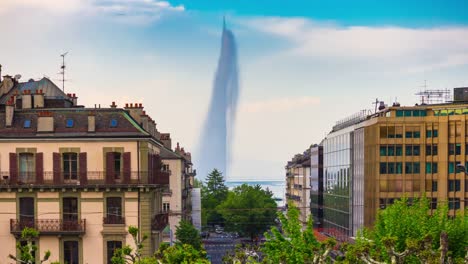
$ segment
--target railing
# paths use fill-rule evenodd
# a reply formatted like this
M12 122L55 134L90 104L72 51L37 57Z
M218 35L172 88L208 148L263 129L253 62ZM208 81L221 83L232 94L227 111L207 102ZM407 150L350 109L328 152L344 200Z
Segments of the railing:
M155 215L152 220L152 230L158 231L162 231L168 224L168 213L166 212L162 212Z
M103 218L103 224L125 224L125 217L121 216L110 215L108 216Z
M28 220L10 219L10 232L13 234L21 234L22 230L27 227L36 229L40 234L49 235L72 234L84 234L86 231L86 219L79 220L75 221L71 220L53 219L44 219Z
M94 171L78 172L77 174L66 172L55 172L47 171L42 173L32 172L19 172L16 174L12 174L7 171L0 172L0 187L5 186L12 187L10 186L33 185L64 186L77 186L100 185L140 185L145 184L168 185L169 181L170 171L156 171L152 172L142 171L128 171L118 172L111 174L105 171Z

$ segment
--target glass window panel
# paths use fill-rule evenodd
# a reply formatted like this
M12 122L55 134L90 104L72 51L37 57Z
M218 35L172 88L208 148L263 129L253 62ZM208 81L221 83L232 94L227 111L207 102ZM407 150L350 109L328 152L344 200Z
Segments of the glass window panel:
M388 163L387 166L387 173L390 174L394 174L395 172L395 163Z
M380 146L380 156L386 156L387 154L387 147L385 146Z
M405 136L407 138L412 138L413 136L413 132L411 131L406 131Z
M406 117L410 117L412 113L412 111L410 110L404 110L404 116Z
M403 153L402 149L402 146L400 145L396 145L395 149L396 155L397 156L402 156L402 151Z
M420 146L416 145L414 146L413 147L413 155L415 156L419 156L420 154Z
M428 174L432 173L432 163L427 162L426 165L426 173Z
M394 156L395 154L395 147L393 146L388 146L388 156Z
M407 145L405 148L405 152L406 156L412 156L412 149L413 151L412 145Z
M403 117L404 115L404 114L403 110L397 110L396 113L396 117Z
M426 136L427 138L431 138L432 136L432 130L427 130L426 132Z
M402 169L403 171L402 164L401 162L397 162L396 165L396 173L398 174L402 174Z
M420 111L418 110L413 110L412 112L412 116L416 117L419 116L420 116Z
M433 137L438 137L438 130L433 130Z
M418 162L414 162L413 165L413 173L415 174L419 174L420 172L420 163Z

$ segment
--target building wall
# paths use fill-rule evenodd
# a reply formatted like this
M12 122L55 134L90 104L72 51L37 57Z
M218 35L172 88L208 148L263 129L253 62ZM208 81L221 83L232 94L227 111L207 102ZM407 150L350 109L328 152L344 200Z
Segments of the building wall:
M314 226L321 228L323 225L323 163L323 150L322 146L311 147L311 165L310 188L311 212L314 222Z
M340 240L345 240L351 234L352 222L351 192L352 174L353 135L354 127L351 126L329 134L323 142L323 150L324 162L323 166L324 174L324 191L323 195L324 199L324 231Z
M365 149L364 143L365 133L365 128L359 128L354 131L353 142L353 159L352 170L353 172L351 185L352 183L352 226L351 235L355 237L357 235L357 231L364 226L364 194L365 172L364 167L365 161L364 157Z
M16 239L10 233L10 229L9 222L10 224L10 219L16 217L16 193L10 192L0 192L0 205L2 214L0 214L0 236L2 243L0 247L0 263L10 263L11 261L8 257L9 254L14 254L16 251Z
M170 181L170 195L163 195L163 203L170 203L169 222L169 226L171 234L174 242L176 239L175 230L182 218L182 190L183 186L182 181L183 176L182 159L163 159L163 163L169 165L169 169L171 170ZM168 233L164 238L164 242L170 242L170 236Z

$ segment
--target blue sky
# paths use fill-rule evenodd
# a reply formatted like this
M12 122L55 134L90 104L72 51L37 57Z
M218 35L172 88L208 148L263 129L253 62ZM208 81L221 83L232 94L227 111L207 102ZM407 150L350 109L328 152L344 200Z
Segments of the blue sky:
M80 102L88 106L133 103L143 103L147 112L157 121L159 131L170 132L174 142L179 142L189 150L195 152L210 97L213 78L219 53L222 18L225 14L229 25L238 41L241 91L231 177L237 179L283 179L285 162L311 144L320 142L337 120L364 109L373 109L371 102L377 98L391 104L395 99L408 106L418 102L416 95L426 79L429 88L450 88L468 85L468 16L464 13L468 8L466 1L255 1L248 0L230 1L209 0L183 1L135 0L21 0L1 0L0 5L0 62L3 66L3 74L22 74L24 79L47 76L55 81L59 79L60 54L69 50L66 91L78 94Z

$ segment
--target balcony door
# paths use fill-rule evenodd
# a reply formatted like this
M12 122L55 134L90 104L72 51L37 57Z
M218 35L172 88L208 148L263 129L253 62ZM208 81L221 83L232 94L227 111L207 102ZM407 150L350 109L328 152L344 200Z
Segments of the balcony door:
M35 213L34 198L30 197L21 197L23 198L19 198L19 219L21 227L21 229L25 227L34 227L34 217Z
M35 169L34 165L34 154L32 153L20 153L19 156L19 181L25 183L29 183L34 181L34 177L35 177L34 173Z
M79 264L79 242L77 241L64 241L63 243L64 263L71 264Z
M78 157L77 153L63 153L63 160L62 158L63 164L62 163L63 173L63 177L65 181L76 180L78 179Z
M105 223L108 224L125 224L124 219L122 213L122 198L120 197L108 197L106 200L107 205L106 212L106 218Z
M74 197L67 197L63 198L63 212L62 210L63 228L65 230L75 230L77 229L79 224L78 221L78 199Z

